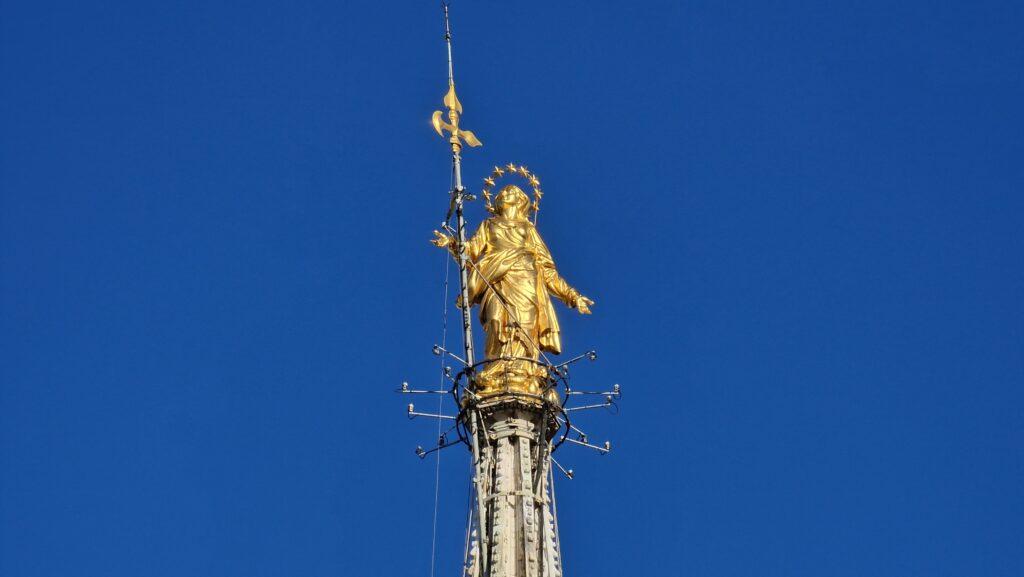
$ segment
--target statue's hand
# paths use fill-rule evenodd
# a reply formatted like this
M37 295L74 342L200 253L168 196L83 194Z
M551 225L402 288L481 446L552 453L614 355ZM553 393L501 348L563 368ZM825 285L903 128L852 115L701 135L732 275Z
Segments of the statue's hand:
M584 296L580 295L577 299L576 304L576 309L582 314L591 314L590 305L594 305L594 301Z
M440 248L444 248L449 246L453 243L453 238L434 229L433 233L436 237L429 242Z

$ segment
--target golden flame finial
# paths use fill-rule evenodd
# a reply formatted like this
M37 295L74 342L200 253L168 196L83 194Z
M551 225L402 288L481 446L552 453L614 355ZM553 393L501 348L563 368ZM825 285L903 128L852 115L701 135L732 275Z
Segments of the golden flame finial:
M449 89L442 101L447 109L447 123L444 119L445 113L439 110L434 112L432 116L432 124L436 132L443 137L446 130L450 135L449 142L452 147L453 152L458 152L461 148L462 142L471 147L477 147L483 145L472 132L459 127L459 121L462 111L462 107L456 95L453 73L451 38L447 3L444 7L445 21L445 36L448 53L448 67Z

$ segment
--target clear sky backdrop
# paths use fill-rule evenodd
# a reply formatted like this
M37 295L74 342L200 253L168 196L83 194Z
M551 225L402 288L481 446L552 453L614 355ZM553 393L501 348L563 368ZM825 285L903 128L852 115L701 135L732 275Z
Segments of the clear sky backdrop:
M475 189L493 164L514 161L537 171L546 188L539 225L565 277L597 301L592 318L561 308L567 353L597 348L601 359L576 373L579 385L623 384L622 413L580 418L596 440L612 439L616 451L604 458L575 448L557 454L578 478L557 484L567 576L1024 576L1024 234L1024 13L1021 2L455 2L456 66L465 123L486 145L466 153L466 179ZM398 384L437 385L445 256L426 242L447 208L448 152L428 123L447 86L438 2L4 2L0 13L0 275L0 574L11 577L320 577L350 575L429 575L435 463L412 455L436 435L433 422L406 420ZM456 575L463 547L469 457L453 448L441 460L437 575ZM478 203L469 210L474 227L484 213Z

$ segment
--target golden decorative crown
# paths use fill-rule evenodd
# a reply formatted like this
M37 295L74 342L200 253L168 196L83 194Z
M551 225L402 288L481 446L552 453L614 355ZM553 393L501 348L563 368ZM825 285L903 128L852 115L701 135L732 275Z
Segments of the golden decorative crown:
M492 190L495 186L497 181L506 175L510 176L517 175L522 177L529 183L533 190L534 198L531 208L535 215L539 210L539 203L543 193L540 188L540 180L524 166L516 166L513 162L502 167L495 166L490 176L484 179L485 184L482 194L485 200L485 207L491 214L496 214L496 210L492 203Z

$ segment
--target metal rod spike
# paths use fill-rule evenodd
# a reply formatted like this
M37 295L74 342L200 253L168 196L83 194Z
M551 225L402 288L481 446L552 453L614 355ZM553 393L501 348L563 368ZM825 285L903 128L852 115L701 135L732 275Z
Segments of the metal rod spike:
M401 387L395 391L402 394L433 394L446 395L451 393L451 390L438 390L416 389L411 389L407 382L403 382Z
M570 412L584 410L588 410L600 408L607 408L614 405L611 395L607 395L604 403L587 405L576 407L571 407L563 409L566 412Z
M456 420L455 416L436 414L416 412L412 410L412 406L410 403L408 413L408 419L413 419L417 417L425 417L439 419L452 420Z
M457 444L461 443L461 441L455 441L453 442L440 444L434 448L428 451L423 449L421 446L418 446L416 450L416 454L422 459L431 454L432 453L442 450Z
M593 449L597 451L602 455L606 454L610 452L611 448L610 442L606 442L603 446L594 445L571 438L567 438L566 441L578 445Z
M550 457L552 461L555 465L568 479L572 480L574 477L574 471L571 469L567 469L564 467L556 460L552 457Z
M586 442L588 437L586 433L571 423L569 423L570 429L574 431L580 435L580 440ZM556 420L560 425L565 424L565 420L560 417L556 416Z
M464 364L468 364L465 360L451 352L440 346L435 344L432 349L434 355L438 356L442 354L445 354Z
M622 394L620 386L617 384L613 386L611 391L586 391L570 390L566 393L571 396L576 395L594 395L609 396L617 398L620 398Z

